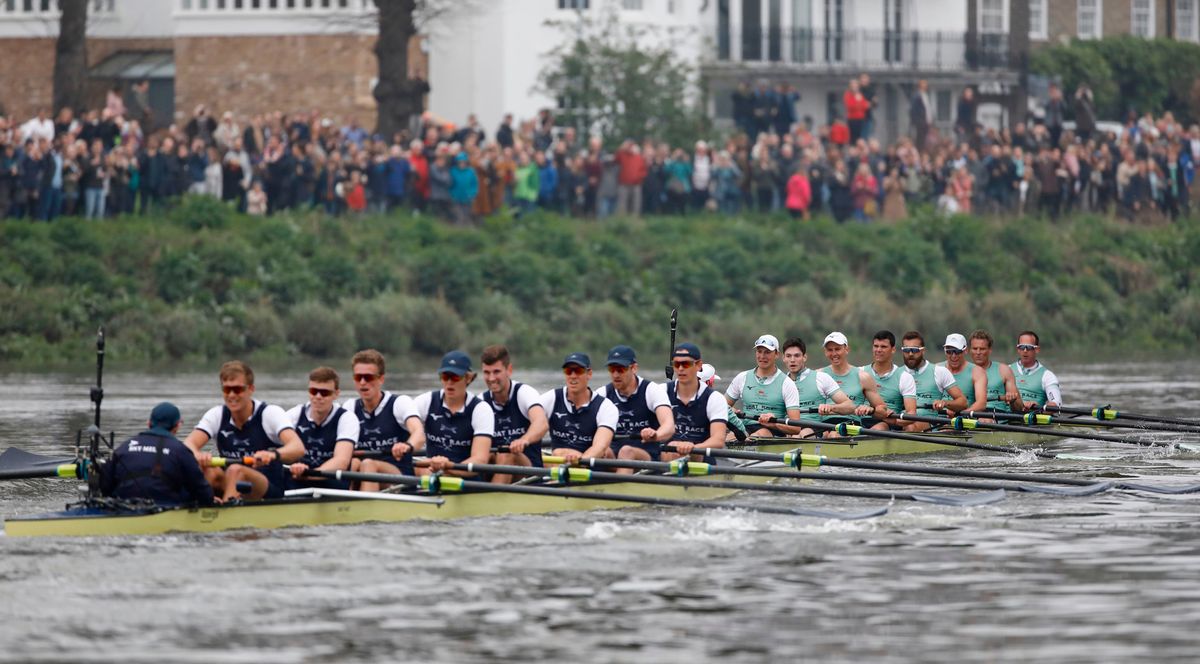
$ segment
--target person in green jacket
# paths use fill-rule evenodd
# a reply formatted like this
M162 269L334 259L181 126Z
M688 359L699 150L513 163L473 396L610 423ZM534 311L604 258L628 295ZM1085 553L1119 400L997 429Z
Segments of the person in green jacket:
M536 206L540 185L540 177L537 164L530 159L527 153L520 153L518 164L515 175L515 181L513 198L516 204L518 217L532 209Z

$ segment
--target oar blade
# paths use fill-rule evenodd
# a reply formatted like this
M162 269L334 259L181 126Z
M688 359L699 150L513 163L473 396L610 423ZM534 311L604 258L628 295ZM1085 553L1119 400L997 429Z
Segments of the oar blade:
M1021 485L1020 489L1025 492L1032 493L1037 493L1070 497L1082 497L1102 493L1112 489L1114 485L1108 482L1098 482L1090 485L1078 486L1032 485Z
M834 520L841 520L846 521L870 519L885 515L888 511L888 507L881 507L855 512L841 512L826 510L803 508L789 508L794 515Z
M1153 485L1131 482L1121 482L1117 487L1124 489L1162 494L1174 495L1194 493L1200 492L1200 484L1196 484L1175 486L1167 486Z
M960 496L913 493L912 497L915 501L933 504L962 507L971 507L992 504L1005 500L1007 496L1004 489L996 489L996 490Z
M73 462L74 458L54 458L32 453L18 448L7 448L0 456L0 472L14 472L44 470Z

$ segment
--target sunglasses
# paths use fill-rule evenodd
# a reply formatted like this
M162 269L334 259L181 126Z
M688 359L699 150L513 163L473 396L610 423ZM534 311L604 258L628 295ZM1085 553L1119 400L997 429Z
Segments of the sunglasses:
M1034 344L1019 344L1015 347L1019 350L1024 351L1030 351L1035 350L1039 348L1039 346Z
M944 349L945 353L952 355L960 355L964 353L964 351L956 348L948 347Z
M464 376L459 375L449 372L440 372L440 377L443 382L452 383L457 383L463 380Z
M688 360L689 361L673 361L672 364L674 369L678 370L682 370L689 369L696 365L696 362Z
M608 365L608 370L611 374L615 374L622 375L628 371L630 367L619 365Z
M905 354L915 354L920 352L924 350L924 346L905 346L901 348L901 352Z
M365 373L361 374L354 374L353 379L354 377L355 382L372 382L378 378L380 374Z
M238 395L243 393L247 391L248 386L242 385L222 385L222 390L224 394L231 394Z
M566 376L581 376L586 373L587 369L576 365L571 365L563 368L563 374Z
M308 387L308 393L313 396L328 397L333 395L335 390L331 389L324 388Z

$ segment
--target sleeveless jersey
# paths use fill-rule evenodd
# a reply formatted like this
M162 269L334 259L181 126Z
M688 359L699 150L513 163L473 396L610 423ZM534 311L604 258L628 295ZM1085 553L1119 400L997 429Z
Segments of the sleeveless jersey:
M622 442L630 440L640 440L641 430L647 427L657 429L660 424L654 411L649 408L646 402L646 390L651 384L649 380L641 379L635 392L627 398L622 398L615 386L611 383L602 388L601 394L615 405L619 414L618 426L614 437Z
M819 369L833 378L843 392L856 406L863 405L868 403L862 388L860 370L856 367L851 366L849 371L843 375L837 375L830 366ZM822 421L845 422L852 422L857 423L861 422L861 417L850 415L829 415L819 417ZM833 400L825 400L824 403L833 403Z
M605 399L593 397L585 407L575 410L568 408L564 388L557 388L554 393L554 403L549 416L549 431L553 448L567 448L585 453L592 445L595 434L598 429L597 414Z
M388 395L381 408L377 408L378 414L366 412L361 398L355 401L355 413L360 423L360 437L356 449L384 454L384 460L396 466L404 475L413 475L412 454L405 455L402 461L397 461L391 454L392 447L399 442L407 442L410 434L402 422L397 421L394 414L394 405L397 395Z
M1005 389L1004 381L999 370L1000 366L993 361L985 371L987 379L987 408L1002 412L1008 412L1010 409L1009 404L1003 400Z
M310 420L307 408L301 408L296 429L305 447L306 452L302 462L312 468L316 468L326 462L333 457L337 442L338 424L342 415L347 412L341 407L335 407L334 411L323 426Z
M931 417L941 416L941 413L936 412L929 408L922 408L921 405L930 404L936 400L944 400L949 397L936 384L936 365L926 362L923 372L909 371L916 384L916 395L918 404L917 415Z
M973 368L975 365L967 361L961 371L957 374L950 370L946 363L943 362L938 364L950 372L954 378L955 382L961 390L965 397L969 406L975 402L975 391L973 379Z
M822 395L816 384L816 371L806 368L801 373L798 377L794 379L799 395L799 406L803 416L807 409L818 406L826 402L826 397Z
M444 406L441 390L432 392L428 415L425 420L426 454L431 457L436 456L444 456L454 463L461 463L470 457L472 442L475 435L472 419L473 409L482 402L479 397L473 395L460 412L452 413Z
M503 407L497 407L490 391L484 392L482 399L493 408L495 423L495 432L493 438L493 445L498 446L507 445L526 434L530 425L529 419L522 414L518 402L517 396L523 384L512 380L508 400ZM524 453L534 467L543 467L540 441L526 447Z
M674 439L694 443L702 443L706 441L711 433L711 422L721 420L710 420L707 408L709 399L714 392L706 385L701 385L699 390L690 402L683 404L677 396L677 380L671 380L666 387L669 401L674 415L676 430Z
M900 387L900 378L903 374L903 369L892 365L892 370L883 377L874 370L873 364L863 365L862 370L869 372L875 380L879 395L889 410L895 413L904 412L904 399Z
M272 441L263 426L263 412L268 405L264 403L259 403L253 414L240 429L233 424L231 412L227 406L223 406L220 424L214 440L218 454L225 457L234 457L249 456L259 451L276 449L278 445ZM255 468L265 476L272 485L282 486L284 477L282 463L278 460L264 467Z
M786 375L777 370L775 374L776 378L767 384L761 383L755 374L753 370L747 370L745 378L741 398L743 407L747 420L756 420L760 414L767 413L779 418L788 417L782 392L784 380L789 380Z
M1039 406L1044 406L1048 400L1042 380L1046 370L1045 366L1039 363L1037 368L1030 372L1023 374L1019 361L1010 365L1015 377L1017 388L1023 400L1036 402Z

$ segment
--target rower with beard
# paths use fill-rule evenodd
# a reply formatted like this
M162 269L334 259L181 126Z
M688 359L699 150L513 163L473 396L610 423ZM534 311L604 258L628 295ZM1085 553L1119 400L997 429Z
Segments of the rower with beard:
M788 377L794 381L799 395L799 408L802 414L815 407L819 415L852 415L857 407L828 374L806 368L807 356L805 343L799 336L786 339L783 345L783 361L788 373ZM816 434L814 429L806 427L799 430L797 438L810 438Z
M1018 335L1017 346L1018 360L1010 365L1025 410L1031 410L1048 406L1057 406L1062 404L1062 397L1058 377L1043 365L1038 358L1040 351L1040 338L1034 331L1025 330Z
M984 370L986 378L986 409L998 412L1023 412L1023 405L1012 368L1005 364L992 362L991 356L994 340L987 331L980 329L971 334L969 342L969 350L973 364Z
M951 373L945 367L928 362L924 356L925 347L923 335L916 331L909 331L903 336L901 349L906 369L914 379L918 402L917 415L929 417L941 416L941 411L945 408L962 412L967 406L967 400ZM912 422L905 426L905 431L914 432L926 431L932 428L928 422ZM921 408L930 404L933 408Z
M946 361L938 366L944 366L955 379L967 402L966 411L984 411L987 406L987 389L988 381L986 373L983 369L973 363L966 360L967 340L962 334L954 333L947 336L943 348L946 355ZM960 411L954 411L955 416Z
M498 448L507 446L508 452L495 452L495 464L543 467L541 441L549 429L546 412L539 400L540 394L534 387L512 380L513 370L508 349L502 345L491 345L482 350L481 361L482 376L488 389L481 397L493 408L495 423L493 445ZM495 474L492 478L493 483L509 483L514 479L508 474Z
M308 403L297 405L286 413L304 443L306 452L303 459L290 465L290 476L287 489L318 488L349 489L349 481L332 478L306 476L309 468L327 472L349 470L359 433L359 423L355 414L337 405L337 399L340 395L338 374L332 367L321 366L314 369L309 374Z
M822 419L830 423L846 423L861 424L863 418L876 414L886 416L887 408L879 394L876 382L870 373L850 364L848 359L850 349L847 338L842 332L833 331L826 336L823 343L824 352L830 364L820 370L832 377L839 387L856 406L852 415L825 415ZM838 437L837 432L827 431L825 437Z
M565 386L544 393L539 401L548 414L549 430L553 455L564 458L568 463L573 463L582 458L613 458L610 446L618 424L619 414L615 405L600 394L591 390L588 384L593 374L589 357L585 353L575 352L566 356L562 365L565 382Z
M346 403L343 407L357 416L360 424L359 442L356 449L375 458L363 458L357 471L373 473L414 475L412 457L415 452L425 449L425 437L423 423L410 396L392 394L383 389L385 378L385 357L376 349L365 349L352 356L352 373L358 397ZM361 482L358 488L363 491L380 491L383 487L379 482Z
M662 443L670 441L675 433L675 427L672 409L665 386L645 379L638 375L638 365L635 352L630 346L618 345L609 350L606 363L612 381L598 392L616 406L619 416L614 442L616 456L620 459L644 461L659 461Z
M789 436L800 433L800 428L771 422L770 418L800 419L799 396L796 385L776 364L779 353L779 343L775 335L765 334L756 339L755 348L756 368L741 372L732 380L725 393L726 402L731 406L741 401L746 431L753 437Z
M900 430L904 425L893 416L901 412L916 414L916 386L911 374L894 364L893 360L896 349L895 335L889 330L881 330L874 335L872 345L872 363L863 367L875 380L878 392L886 408L881 418L871 417L864 421L864 426L870 424L870 429L885 430Z
M299 461L305 454L305 447L283 409L254 399L254 373L248 365L239 361L230 361L222 365L219 375L225 403L207 411L184 442L194 453L209 482L225 503L240 498L251 500L283 497L285 488L283 463ZM210 439L214 439L217 455L228 458L252 458L252 465L235 464L223 469L210 467L213 454L201 451ZM239 497L238 482L248 482L251 487L249 493Z
M714 368L706 380L701 380L701 374L708 365L702 364L700 350L697 345L687 342L676 345L672 354L672 364L676 377L665 386L674 420L674 438L671 443L675 451L663 451L661 458L666 462L691 454L694 450L725 447L729 406L719 393L710 386L716 377Z
M454 350L444 355L437 373L442 385L441 389L424 393L413 399L417 415L423 423L429 465L417 469L418 474L440 472L450 475L473 477L475 473L453 470L453 464L487 464L490 460L494 426L494 411L481 397L469 393L468 387L475 377L469 357L465 352Z

